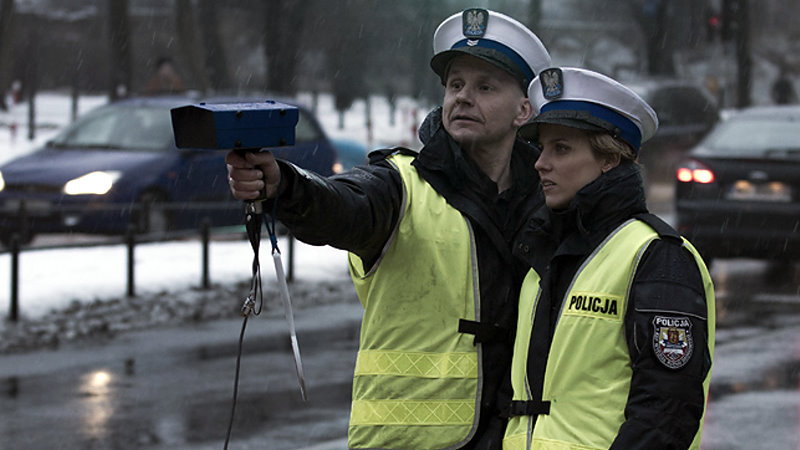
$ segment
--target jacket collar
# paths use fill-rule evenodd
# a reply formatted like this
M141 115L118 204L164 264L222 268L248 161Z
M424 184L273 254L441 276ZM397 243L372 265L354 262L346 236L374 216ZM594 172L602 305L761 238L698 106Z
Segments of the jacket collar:
M419 136L424 145L419 154L415 163L416 167L423 166L427 170L440 173L446 177L454 188L458 190L464 189L466 185L472 185L477 187L484 197L490 198L497 195L497 185L482 171L480 167L465 154L458 144L446 131L442 125L441 117L442 107L437 107L428 114L419 129ZM532 193L537 191L539 180L534 165L539 153L536 147L520 139L516 139L512 154L511 163L513 183L512 192Z
M535 215L530 222L534 235L541 239L553 240L557 248L555 255L565 254L580 255L589 253L615 228L635 214L647 212L644 189L639 166L632 162L623 162L618 166L604 174L579 190L567 209L554 211L544 208Z

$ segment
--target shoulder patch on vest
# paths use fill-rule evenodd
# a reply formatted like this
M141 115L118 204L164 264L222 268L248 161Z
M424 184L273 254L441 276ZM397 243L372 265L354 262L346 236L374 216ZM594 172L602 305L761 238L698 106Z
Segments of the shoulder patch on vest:
M692 325L691 320L687 317L664 316L656 315L653 319L654 332L653 333L653 347L656 358L666 367L672 369L679 369L683 367L690 361L693 351L694 344L692 333Z

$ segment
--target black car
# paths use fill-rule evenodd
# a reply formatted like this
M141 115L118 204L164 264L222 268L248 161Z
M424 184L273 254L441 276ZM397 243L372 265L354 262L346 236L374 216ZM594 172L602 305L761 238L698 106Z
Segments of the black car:
M789 262L800 258L800 106L782 107L754 107L738 111L719 123L714 129L680 164L677 170L675 196L678 230L692 242L709 262L714 258L744 257Z
M658 78L624 83L642 97L656 111L659 121L659 126L655 136L643 144L640 161L645 168L649 180L660 182L670 182L678 161L710 131L720 118L720 114L716 101L707 89L691 81L668 78Z
M124 100L102 106L82 116L40 149L0 165L0 242L7 244L15 232L25 242L37 234L73 232L97 234L124 234L131 225L139 233L161 233L175 230L198 229L202 221L208 220L211 226L242 225L242 203L234 199L230 192L223 152L176 149L170 117L170 109L201 101L186 97L147 97ZM293 162L302 167L326 176L332 174L336 160L336 151L315 117L305 108L298 106L299 115L294 146L272 149L276 156ZM235 99L208 99L207 103L229 103Z

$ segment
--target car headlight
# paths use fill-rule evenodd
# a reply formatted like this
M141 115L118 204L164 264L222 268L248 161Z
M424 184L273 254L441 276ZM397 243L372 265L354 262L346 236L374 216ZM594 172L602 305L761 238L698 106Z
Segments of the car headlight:
M95 171L69 181L64 186L63 192L68 195L75 195L92 194L101 195L106 194L120 177L121 173L117 171Z
M5 183L4 179L2 175L2 172L0 172L0 191L3 191L5 187Z

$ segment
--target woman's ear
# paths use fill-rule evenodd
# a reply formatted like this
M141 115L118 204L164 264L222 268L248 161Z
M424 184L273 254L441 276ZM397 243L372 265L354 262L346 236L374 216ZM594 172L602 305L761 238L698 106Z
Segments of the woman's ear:
M621 158L620 154L610 155L606 156L603 166L601 168L602 172L605 173L619 165Z

